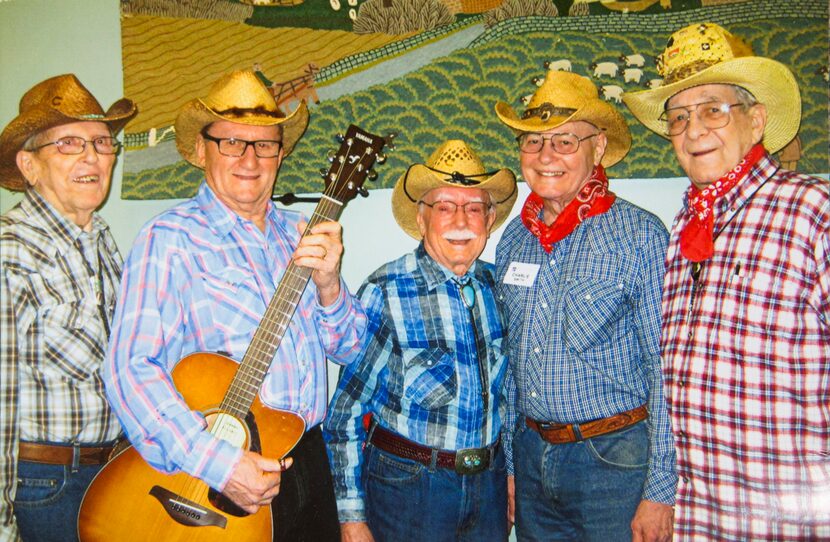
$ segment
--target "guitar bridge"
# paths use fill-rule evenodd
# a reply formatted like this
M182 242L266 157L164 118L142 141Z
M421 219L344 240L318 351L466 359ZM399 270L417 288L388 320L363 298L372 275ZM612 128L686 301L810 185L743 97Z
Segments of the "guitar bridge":
M198 527L215 526L224 529L227 524L227 518L215 512L197 504L155 484L151 489L149 493L159 501L169 516L175 521L186 526Z

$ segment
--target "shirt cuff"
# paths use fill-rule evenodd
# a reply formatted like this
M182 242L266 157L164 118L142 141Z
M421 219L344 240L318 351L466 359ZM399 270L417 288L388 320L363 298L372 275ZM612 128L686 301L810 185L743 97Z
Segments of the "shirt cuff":
M669 505L674 505L677 485L677 476L675 473L652 470L648 473L643 496L643 499Z
M353 307L352 297L349 293L346 285L342 278L340 280L340 292L336 300L330 305L323 307L317 298L317 307L318 319L322 325L334 329L338 328L352 313L352 305Z
M366 522L365 508L363 500L360 498L343 498L341 499L337 499L338 517L340 523L355 522Z
M201 480L211 487L221 492L231 477L233 471L243 455L243 450L234 446L228 442L217 438L204 430L200 436L193 452L187 455L193 459L182 466L184 471Z

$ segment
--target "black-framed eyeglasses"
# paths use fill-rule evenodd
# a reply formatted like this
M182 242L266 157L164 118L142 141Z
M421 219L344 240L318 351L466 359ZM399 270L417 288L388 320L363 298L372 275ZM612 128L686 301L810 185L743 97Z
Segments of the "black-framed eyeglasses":
M713 100L684 106L668 108L662 113L658 119L665 124L665 134L669 136L675 136L684 132L688 126L692 113L695 112L699 120L706 129L711 130L721 128L727 125L731 119L730 112L733 107L748 105L742 102L734 103L729 103Z
M549 140L554 151L559 154L571 154L577 151L581 142L588 139L599 135L599 133L595 133L581 138L577 135L572 133L556 133L548 135L537 133L528 132L520 135L516 138L520 151L529 154L533 154L541 152L544 146L544 141Z
M468 218L484 218L487 213L493 208L489 203L480 201L470 201L463 204L459 204L453 201L441 200L429 203L422 200L417 203L428 206L442 218L449 218L454 216L460 207Z
M244 155L249 145L253 147L255 154L258 158L273 158L278 155L282 147L281 141L273 140L256 140L252 141L235 138L217 138L203 131L202 137L206 140L216 143L220 154L231 157L240 157Z
M31 151L36 151L48 146L54 145L60 154L69 155L77 155L81 154L85 151L87 143L92 143L93 147L98 154L107 155L113 155L118 153L121 148L121 143L116 138L109 136L101 136L88 140L78 136L66 136L53 141L39 145L31 149Z

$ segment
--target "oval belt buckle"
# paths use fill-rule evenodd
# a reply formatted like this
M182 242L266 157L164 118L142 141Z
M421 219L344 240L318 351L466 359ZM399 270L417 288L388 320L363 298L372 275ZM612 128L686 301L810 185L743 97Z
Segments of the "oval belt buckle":
M488 448L470 448L456 451L455 469L456 473L463 475L470 474L475 474L489 468L490 452Z

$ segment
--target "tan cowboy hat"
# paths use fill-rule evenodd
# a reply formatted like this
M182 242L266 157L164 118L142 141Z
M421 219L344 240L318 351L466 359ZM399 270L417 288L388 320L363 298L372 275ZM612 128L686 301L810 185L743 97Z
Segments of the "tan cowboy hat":
M13 191L23 191L26 186L26 181L16 165L16 155L30 137L51 128L70 123L86 121L96 121L108 124L113 135L119 132L138 110L131 100L124 98L117 101L105 112L97 100L80 82L74 74L64 74L47 79L37 84L27 91L20 100L18 116L7 125L0 136L0 186Z
M649 129L666 138L665 125L659 118L664 111L667 100L676 94L691 87L709 84L728 84L737 85L752 93L758 102L764 104L767 110L767 123L764 136L764 145L769 152L775 152L783 147L795 137L801 121L801 101L797 83L791 71L781 63L771 59L755 56L750 45L716 24L702 23L688 26L672 34L664 51L658 58L658 71L663 78L663 85L655 89L633 93L624 93L623 99L635 117Z
M282 142L285 155L289 154L307 127L309 114L305 102L301 102L297 109L287 117L279 108L271 93L252 71L235 71L223 76L214 83L206 97L193 99L184 105L180 111L175 122L176 142L180 154L190 163L200 168L204 167L204 163L199 163L195 148L197 138L204 127L214 122L224 120L236 123L257 126L268 126L281 125L283 129Z
M413 238L418 239L422 237L417 223L418 203L430 190L443 187L482 189L489 193L491 202L495 205L496 218L489 231L494 231L506 220L518 195L515 176L509 169L504 168L494 172L487 172L479 158L465 142L460 140L448 140L441 145L429 158L425 164L413 164L398 180L392 193L392 208L394 217L401 228Z
M598 97L598 89L590 79L570 72L553 70L547 73L544 81L528 102L527 107L520 118L506 102L498 102L495 107L495 111L502 122L514 130L517 135L526 132L543 132L557 127L568 122L583 121L591 123L605 134L608 141L605 153L601 161L603 166L609 167L620 161L630 149L631 137L626 122L622 116L614 107Z

